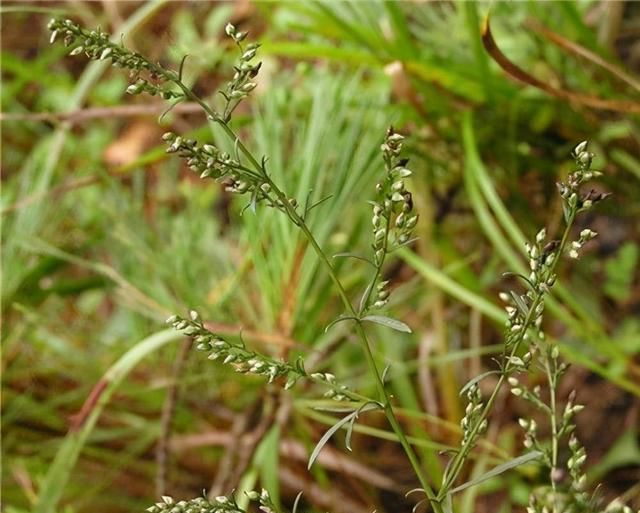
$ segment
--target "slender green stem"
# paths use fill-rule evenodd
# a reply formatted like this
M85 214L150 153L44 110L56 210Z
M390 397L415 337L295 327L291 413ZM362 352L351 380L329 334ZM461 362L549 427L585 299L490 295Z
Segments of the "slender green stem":
M322 249L304 221L290 204L282 191L267 177L272 190L285 206L287 213L294 222L302 231L327 269L332 280L336 286L344 306L356 320L356 330L362 344L369 368L374 376L378 393L383 402L385 414L390 424L406 454L425 492L431 503L435 513L442 513L441 507L424 473L417 456L406 436L393 410L390 397L386 389L374 358L368 338L357 313L353 306L328 257ZM234 133L224 125L229 131L232 135Z
M555 363L554 364L554 369L551 368L552 362L549 354L547 352L546 361L546 371L549 385L550 395L550 410L549 414L551 426L552 449L551 458L551 485L554 492L556 491L556 486L555 469L557 468L558 452L558 437L556 403L556 384L557 386Z
M362 342L363 349L370 369L375 378L377 391L383 400L384 412L392 428L399 440L430 502L435 513L443 513L442 508L423 471L417 456L409 442L391 406L391 399L385 387L371 350L370 343L361 322L356 321L356 330ZM345 307L354 318L359 319L358 313L353 306L328 257L322 249L303 219L289 203L285 195L266 173L264 178L276 196L282 203L288 216L300 228L317 255L326 267L331 279L336 286L340 297ZM219 116L202 100L178 79L173 81L180 87L187 97L199 104L212 120L216 121L258 172L264 173L262 166L223 119Z
M367 309L368 304L372 293L376 283L381 274L384 263L386 258L388 246L388 241L389 237L391 220L390 217L386 217L386 221L385 234L382 249L383 252L372 279L367 287L358 312L358 316L361 317Z

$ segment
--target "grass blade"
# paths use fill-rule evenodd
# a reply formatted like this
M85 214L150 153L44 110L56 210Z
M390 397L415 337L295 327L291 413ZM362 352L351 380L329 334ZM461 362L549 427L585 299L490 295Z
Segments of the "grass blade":
M142 340L120 358L103 376L94 390L99 390L96 400L86 418L80 427L69 431L47 473L41 487L39 496L34 509L34 513L53 513L57 510L59 501L79 456L98 420L104 408L115 391L134 367L148 355L152 354L165 345L180 339L184 336L172 329L158 332Z

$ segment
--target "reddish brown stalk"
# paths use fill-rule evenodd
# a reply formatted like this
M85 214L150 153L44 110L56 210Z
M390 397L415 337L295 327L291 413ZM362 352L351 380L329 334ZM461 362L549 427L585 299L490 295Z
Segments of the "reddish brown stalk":
M507 58L498 47L494 39L490 27L488 15L484 20L481 32L483 45L489 54L509 76L528 85L535 87L557 98L563 99L578 104L597 109L614 111L628 113L640 113L640 103L634 101L616 100L608 100L593 96L557 88L552 86L547 83L540 80L528 73Z
M76 432L81 428L92 411L98 402L101 396L108 385L108 381L103 378L101 378L96 384L83 404L79 412L69 417L69 428L70 432Z
M0 113L0 121L7 122L18 122L22 121L33 122L61 122L65 121L73 124L77 124L88 120L118 117L132 117L144 115L156 115L164 112L167 108L166 103L157 103L148 105L122 105L110 107L99 107L79 109L68 112L11 113ZM201 107L197 104L193 102L186 102L175 106L172 110L173 113L197 113L201 111Z
M189 338L183 341L173 366L172 371L172 380L167 390L167 394L163 405L161 419L161 431L156 450L156 495L160 497L167 494L167 485L168 479L170 454L169 443L169 439L171 435L176 404L178 400L179 390L178 382L192 345L192 340Z
M570 40L554 32L535 20L526 20L525 26L539 33L560 48L588 60L597 65L605 69L613 75L638 91L640 91L640 82L620 68L612 64L597 54Z

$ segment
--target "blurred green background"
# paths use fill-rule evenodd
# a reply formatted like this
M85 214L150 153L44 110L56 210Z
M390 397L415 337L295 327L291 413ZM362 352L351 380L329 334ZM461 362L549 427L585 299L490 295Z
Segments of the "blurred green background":
M300 489L307 511L411 511L412 503L403 493L415 484L409 467L380 416L363 417L348 454L340 435L310 473L305 458L335 417L315 409L322 390L300 387L292 392L288 422L280 425L271 418L281 397L260 379L237 375L193 350L162 324L169 314L195 308L220 333L277 356L310 355L351 387L374 395L364 362L344 322L325 334L324 327L342 312L333 287L298 233L275 211L241 212L245 205L211 182L201 182L165 151L159 136L168 129L225 145L220 133L196 110L185 104L157 120L165 108L156 98L127 96L127 75L105 63L66 57L63 45L48 45L47 21L54 15L70 17L88 27L100 26L143 54L176 69L186 53L185 79L210 102L229 77L234 55L223 33L228 20L263 44L259 86L232 121L257 155L266 155L275 180L298 201L332 195L309 219L314 232L329 253L368 251L371 195L383 169L378 148L389 123L408 135L414 197L421 218L417 242L386 270L395 290L389 313L413 326L410 336L379 330L376 355L391 362L390 388L431 476L439 476L443 463L433 451L456 443L463 402L457 390L473 376L493 365L492 354L499 352L503 314L496 292L516 285L501 273L524 269L523 244L542 226L555 233L563 218L554 182L571 170L570 150L587 138L603 176L596 187L614 195L578 222L599 232L579 262L566 262L545 323L572 366L561 392L575 388L586 408L578 418L578 431L589 454L590 478L606 499L622 495L639 508L640 332L640 143L640 3L596 1L520 2L119 2L2 2L2 491L4 511L120 512L146 508L163 492L180 498L264 486L287 507ZM533 467L510 472L460 494L457 512L521 511L530 491L544 480ZM521 452L521 403L506 394L500 399L486 448L473 459L471 476ZM559 98L509 77L482 46L481 25L490 8L492 33L501 51L523 70L571 99ZM354 300L362 292L368 272L357 260L339 259L338 271ZM601 99L608 108L593 108L584 98ZM328 360L319 356L346 339Z

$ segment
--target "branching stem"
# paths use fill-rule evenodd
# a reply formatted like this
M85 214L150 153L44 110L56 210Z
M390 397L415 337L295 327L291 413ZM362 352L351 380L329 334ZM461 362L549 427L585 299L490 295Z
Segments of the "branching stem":
M323 250L303 219L289 202L286 196L264 171L263 167L242 142L225 120L212 110L207 104L180 81L175 78L174 82L184 93L186 97L200 105L212 121L217 122L249 162L268 184L275 195L282 203L289 218L299 227L326 268L348 313L357 319L360 317L352 304L327 255ZM361 341L362 346L369 368L375 378L377 391L383 403L385 415L405 452L432 506L435 513L442 513L443 509L425 475L416 453L410 444L394 412L391 403L391 398L383 383L381 375L372 352L370 342L362 324L359 319L356 323L356 331ZM380 271L379 267L376 272L376 280Z

